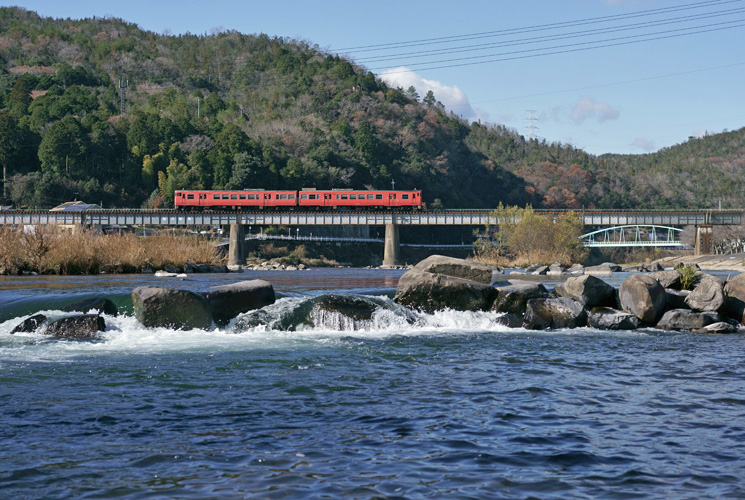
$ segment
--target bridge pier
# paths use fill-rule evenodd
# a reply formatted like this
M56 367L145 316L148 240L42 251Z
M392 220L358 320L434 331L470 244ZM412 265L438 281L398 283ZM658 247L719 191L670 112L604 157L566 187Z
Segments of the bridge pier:
M390 223L385 225L384 254L382 266L385 267L392 267L400 265L400 252L399 225Z
M243 225L239 223L230 223L229 239L228 262L228 267L233 266L237 266L245 264L246 255L245 248L245 229Z
M695 249L694 253L696 256L714 253L713 252L713 247L712 224L707 224L705 225L697 225L696 230Z

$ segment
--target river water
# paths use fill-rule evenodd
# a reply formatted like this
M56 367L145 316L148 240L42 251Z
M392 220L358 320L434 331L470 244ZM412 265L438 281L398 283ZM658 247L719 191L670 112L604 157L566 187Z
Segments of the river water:
M184 279L158 279L148 276L0 277L0 494L10 499L127 498L486 498L654 498L745 498L745 341L741 335L706 336L649 329L608 333L591 329L539 332L498 326L496 314L443 311L432 315L410 315L389 301L401 271L335 269L300 272L248 272L241 275L194 275ZM282 298L262 313L271 327L238 320L224 330L184 331L144 328L132 318L129 294L137 285L152 284L203 290L208 286L255 278L270 280ZM108 329L95 341L54 340L37 333L9 335L11 328L38 310L53 316L67 303L96 295L111 297L125 314L105 317ZM271 320L290 317L315 297L331 291L371 296L382 305L371 321L355 324L328 317L310 324Z

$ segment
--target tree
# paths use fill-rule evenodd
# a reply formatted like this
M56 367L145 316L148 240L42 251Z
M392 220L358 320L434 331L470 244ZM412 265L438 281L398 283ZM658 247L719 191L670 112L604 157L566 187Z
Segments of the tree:
M86 141L86 133L77 119L71 116L67 116L63 119L54 123L48 128L43 137L38 152L42 171L61 176L77 177L83 175L85 171Z
M20 140L20 131L17 119L12 114L4 112L0 112L0 163L2 163L3 199L8 200L8 189L9 174L8 167L10 162L16 153Z
M429 107L435 106L437 102L432 90L428 90L423 100L423 103Z

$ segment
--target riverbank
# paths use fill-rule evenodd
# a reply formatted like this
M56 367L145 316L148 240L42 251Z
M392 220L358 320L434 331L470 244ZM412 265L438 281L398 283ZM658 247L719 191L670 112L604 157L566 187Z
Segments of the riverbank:
M703 270L711 270L722 271L731 270L738 273L745 272L745 253L740 253L736 254L712 255L693 256L689 255L683 256L674 256L662 258L655 261L665 268L673 267L680 263L691 265L696 265Z

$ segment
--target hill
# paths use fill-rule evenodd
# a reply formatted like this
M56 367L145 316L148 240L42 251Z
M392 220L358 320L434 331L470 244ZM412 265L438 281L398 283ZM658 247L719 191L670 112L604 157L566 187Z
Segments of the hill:
M445 110L432 93L420 98L414 89L392 88L352 61L324 51L306 41L234 32L170 36L145 31L116 18L76 20L43 18L32 12L13 7L0 9L0 159L8 182L2 197L17 206L50 207L73 198L102 203L106 206L171 206L174 188L285 188L322 187L379 188L422 188L429 207L490 208L502 203L562 208L599 207L627 208L657 206L697 207L720 199L723 206L745 206L743 163L745 156L745 129L689 142L651 155L596 157L570 146L527 139L504 126L468 122ZM125 112L121 113L123 91Z

